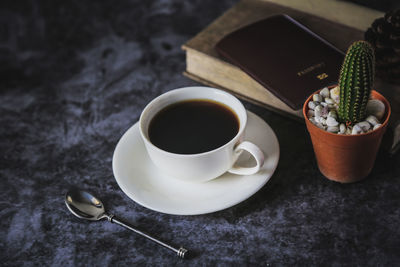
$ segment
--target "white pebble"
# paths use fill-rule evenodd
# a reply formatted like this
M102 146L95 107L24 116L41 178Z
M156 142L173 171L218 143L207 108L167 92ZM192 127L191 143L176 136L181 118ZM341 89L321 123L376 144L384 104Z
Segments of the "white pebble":
M317 106L316 106L314 110L315 114L316 117L320 117L322 112L323 106L319 105Z
M318 122L319 124L321 116L316 116L313 118L317 124Z
M373 128L373 130L375 130L379 128L382 124L376 124Z
M328 115L329 111L329 107L328 106L324 106L321 111L321 117L322 115L325 119Z
M313 110L314 110L317 105L318 104L312 101L311 100L308 104L308 107Z
M334 104L334 101L330 98L327 97L327 99L326 97L324 102L328 104Z
M327 129L328 132L337 133L339 132L339 127L337 126L328 126Z
M329 110L328 117L331 117L337 119L338 117L338 116L335 110L331 110L330 112Z
M313 97L313 101L320 102L324 101L323 100L323 97L322 96L318 94L314 94Z
M380 123L378 119L374 116L373 115L369 115L366 119L366 121L367 121L373 126L374 126Z
M339 127L340 128L339 131L342 135L343 134L346 132L346 127L344 123L341 123Z
M330 96L330 92L328 88L326 87L322 89L319 94L325 98L329 97Z
M330 90L330 98L334 100L337 104L339 102L340 96L339 86L337 86L335 87Z
M332 117L328 117L326 121L326 124L329 126L338 126L339 124L336 120L336 119Z
M352 129L352 130L351 134L353 135L357 134L362 133L362 131L361 127L359 127L356 123Z
M307 112L307 117L310 118L315 116L315 114L314 110L309 109Z
M371 126L367 121L363 121L356 124L357 125L361 128L363 132L367 132L371 127Z
M314 118L310 118L310 120L309 118L310 122L317 126L317 127L322 129L325 130L325 127Z
M352 134L352 127L350 126L346 128L345 134L349 135Z
M372 115L373 115L379 119L380 121L384 115L385 111L385 106L383 102L377 99L372 99L367 102L366 110L367 114Z
M327 125L326 120L325 118L321 117L320 116L319 122L323 125Z

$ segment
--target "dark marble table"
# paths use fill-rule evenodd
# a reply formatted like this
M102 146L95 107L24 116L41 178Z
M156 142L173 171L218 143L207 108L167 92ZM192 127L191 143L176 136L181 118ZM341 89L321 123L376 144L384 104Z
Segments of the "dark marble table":
M141 111L151 99L170 89L197 84L181 75L185 67L184 53L179 46L232 5L233 1L81 1L2 1L0 12L0 125L0 216L0 266L129 266L141 264L170 266L179 265L264 265L382 265L391 266L400 264L400 155L392 157L381 151L370 177L359 183L344 185L328 181L318 171L309 138L304 125L247 103L246 107L260 116L274 129L280 142L281 156L277 170L270 181L257 193L246 201L231 208L210 214L194 216L177 216L158 213L140 206L128 198L119 188L113 176L111 165L113 151L121 135L138 120ZM143 229L175 244L182 244L195 252L194 258L187 260L179 259L166 250L116 225L105 222L88 223L73 217L65 207L63 195L71 185L92 191L102 198L110 210Z

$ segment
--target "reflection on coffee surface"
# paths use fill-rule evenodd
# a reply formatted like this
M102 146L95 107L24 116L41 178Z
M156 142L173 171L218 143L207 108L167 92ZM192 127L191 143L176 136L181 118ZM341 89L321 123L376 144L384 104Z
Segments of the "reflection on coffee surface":
M230 141L238 133L239 127L239 121L236 114L228 107L223 104L204 99L194 99L175 103L166 107L157 113L151 121L148 130L150 141L159 148L169 152L181 154L195 154L210 151L222 146Z

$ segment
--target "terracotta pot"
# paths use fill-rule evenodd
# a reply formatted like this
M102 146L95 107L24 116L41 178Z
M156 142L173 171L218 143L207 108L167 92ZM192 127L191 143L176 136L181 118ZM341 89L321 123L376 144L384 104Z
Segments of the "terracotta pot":
M312 98L312 94L305 102L303 108L303 113L306 123L307 128L310 134L319 169L324 176L331 180L343 183L349 183L358 181L368 176L372 169L375 161L376 155L380 145L383 135L386 130L391 112L390 104L383 96L372 89L371 94L372 98L381 100L385 104L386 110L383 120L382 126L375 130L367 133L355 135L341 135L328 132L319 128L310 122L307 117L308 103ZM334 87L333 85L330 89Z

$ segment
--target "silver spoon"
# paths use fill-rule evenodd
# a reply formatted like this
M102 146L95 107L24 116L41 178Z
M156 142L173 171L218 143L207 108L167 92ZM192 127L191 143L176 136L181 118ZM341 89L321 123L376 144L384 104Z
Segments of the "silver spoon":
M73 214L79 218L88 220L93 221L97 221L102 219L106 219L110 222L118 224L159 244L175 252L179 257L184 258L187 251L185 248L181 247L178 249L171 246L157 239L152 237L145 233L121 221L111 214L107 214L103 205L101 201L97 198L91 194L87 192L78 190L71 190L65 194L65 202L67 207Z

